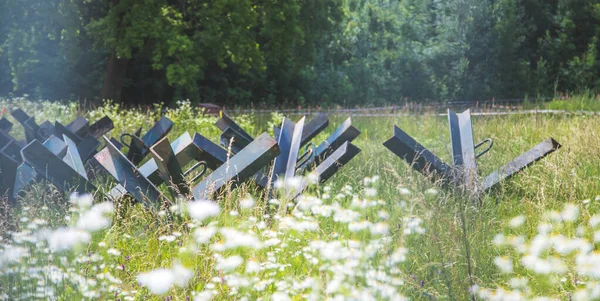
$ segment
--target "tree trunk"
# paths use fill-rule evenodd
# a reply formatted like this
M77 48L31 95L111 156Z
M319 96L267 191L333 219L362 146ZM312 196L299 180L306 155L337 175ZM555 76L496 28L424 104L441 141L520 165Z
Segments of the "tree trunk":
M118 103L122 103L121 94L122 90L127 68L128 63L128 59L119 58L113 53L108 61L105 80L103 86L101 93L102 99L109 99L113 100Z

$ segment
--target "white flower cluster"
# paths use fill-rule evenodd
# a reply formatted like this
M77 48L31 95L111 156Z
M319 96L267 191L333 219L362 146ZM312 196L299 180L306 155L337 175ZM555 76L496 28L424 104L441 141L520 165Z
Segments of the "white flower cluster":
M579 205L567 203L562 211L550 211L543 214L542 221L537 227L537 233L529 239L522 235L510 235L498 234L492 242L498 247L513 250L506 253L518 256L499 256L495 258L494 263L502 273L513 276L504 287L489 289L476 286L472 288L472 293L483 300L561 300L567 293L570 300L582 301L600 299L600 255L595 248L600 231L595 230L600 223L600 215L594 215L589 218L587 223L581 222ZM554 284L554 287L561 287L563 291L538 290L531 283L545 283ZM526 221L525 216L517 216L509 221L508 225L514 229L522 227ZM569 281L573 286L558 285ZM565 292L564 287L572 287L572 290ZM524 278L518 275L526 275L530 278Z
M93 206L93 198L89 195L73 196L69 199L74 206L71 210L78 218L72 226L64 226L53 230L49 228L47 220L38 217L29 219L26 215L31 211L27 206L23 208L24 216L19 219L24 224L20 232L11 232L9 238L2 241L0 245L0 280L14 289L5 292L4 298L13 300L20 299L57 299L62 293L58 288L70 285L78 290L73 292L75 298L98 298L104 293L112 293L118 290L118 286L123 282L106 270L106 266L103 262L103 257L98 254L83 254L72 256L76 247L90 242L93 233L107 228L111 225L110 216L113 210L112 203L100 203ZM80 265L85 265L87 270L85 272L80 269ZM106 254L118 252L115 248ZM47 206L43 206L42 211L48 210Z

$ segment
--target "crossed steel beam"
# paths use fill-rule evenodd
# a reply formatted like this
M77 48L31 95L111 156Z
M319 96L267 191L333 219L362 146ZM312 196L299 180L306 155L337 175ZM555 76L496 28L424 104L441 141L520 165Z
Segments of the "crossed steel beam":
M318 116L305 125L303 117L297 124L285 118L280 128L275 128L276 140L264 133L255 139L246 132L223 112L217 124L223 131L220 141L222 145L229 146L231 137L235 141L230 152L199 134L195 134L193 140L187 132L171 143L166 136L174 124L164 116L142 137L140 127L135 133L122 135L120 141L103 136L115 126L107 116L91 125L86 118L79 117L67 124L45 122L39 125L22 110L16 109L10 113L25 129L27 143L16 141L8 134L13 124L4 118L0 118L0 192L8 192L11 200L34 181L45 178L63 191L89 192L96 189L90 182L86 168L95 162L120 183L111 190L110 196L117 198L129 193L139 202L148 206L155 206L169 202L157 187L164 183L172 197L191 195L196 199L208 198L226 187L234 187L247 180L253 180L265 187L268 180L286 179L305 172L313 164L321 182L326 180L361 150L350 143L360 132L352 127L350 118L322 143L316 147L308 142L328 126L328 117ZM262 171L273 162L270 179L264 176ZM204 168L191 180L186 177L200 167ZM152 158L138 168L137 166L149 153ZM105 147L98 152L100 136L104 141ZM127 155L120 150L122 145L128 146ZM300 156L300 148L307 146L304 154ZM184 168L194 162L193 166L184 172ZM125 143L125 137L130 137L130 143ZM205 176L208 169L213 172Z
M270 173L270 178L265 177L260 173L255 177L261 187L266 187L268 182L273 183L279 179L284 181L296 175L301 175L313 168L318 171L317 167L346 142L351 143L361 132L352 126L350 117L344 121L327 139L317 146L309 142L327 127L329 122L325 115L319 115L306 124L304 116L297 124L285 117L280 128L274 126L274 135L282 153L276 158ZM222 113L221 117L216 124L223 132L220 141L223 146L231 146L231 150L234 151L252 141L252 137L248 134L226 114ZM345 152L351 153L357 147L353 146L344 148ZM300 155L300 148L306 146L304 153Z
M234 187L239 183L247 180L259 170L271 162L279 152L276 142L266 134L261 135L238 153L232 157L228 159L227 151L199 134L195 134L193 141L189 134L185 133L171 144L165 137L150 148L153 158L143 165L139 169L115 147L110 145L107 138L108 151L103 150L95 156L97 161L121 184L113 189L110 194L114 199L129 193L137 200L147 205L155 205L164 199L156 187L161 184L166 184L172 196L186 194L190 191L184 177L200 165L206 167L192 181L204 175L207 168L214 171L190 189L194 198L207 198L213 193L219 192L227 185ZM194 161L199 162L187 171L183 172L183 167ZM140 194L140 188L147 192Z
M10 202L14 202L19 193L33 182L45 177L62 191L90 192L96 188L89 182L83 163L95 152L100 143L92 136L109 132L113 127L112 121L106 116L90 126L88 120L82 117L77 118L66 126L57 122L53 125L47 121L38 126L33 118L20 109L15 109L10 113L24 128L28 144L12 138L9 133L13 126L6 118L0 118L0 194L7 195Z
M448 109L448 116L452 149L452 166L445 163L435 155L399 128L394 125L394 135L383 143L386 148L409 163L414 169L435 180L440 180L446 185L451 183L470 191L477 192L486 191L560 148L562 146L552 138L549 138L505 165L495 172L489 175L482 181L477 174L476 159L489 151L493 144L491 138L474 145L470 109L458 114ZM478 154L474 151L488 142L489 146Z

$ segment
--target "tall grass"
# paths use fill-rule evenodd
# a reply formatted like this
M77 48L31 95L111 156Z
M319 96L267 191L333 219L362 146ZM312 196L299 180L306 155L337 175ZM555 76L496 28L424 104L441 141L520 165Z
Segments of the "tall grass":
M450 145L446 118L426 115L391 118L353 118L353 125L363 132L355 142L363 151L324 185L312 187L298 205L282 200L267 200L251 185L243 185L219 198L219 214L202 217L201 212L211 212L206 204L181 203L169 210L153 213L127 198L115 203L108 226L91 232L78 226L80 218L92 209L73 200L74 205L48 185L37 185L21 199L18 206L8 210L0 263L0 294L9 299L53 298L58 299L165 299L182 300L195 297L201 300L210 296L217 300L269 300L345 298L357 300L407 298L414 300L506 299L519 294L525 300L543 295L564 301L597 280L598 276L582 273L575 263L575 253L564 255L548 249L544 256L560 256L569 269L567 274L555 269L543 276L529 268L522 260L540 233L538 225L556 223L550 234L568 238L585 237L596 248L589 219L599 212L600 179L600 118L587 116L533 115L473 117L474 137L478 141L488 137L495 141L492 150L477 161L480 175L487 175L548 137L553 137L562 144L563 148L504 183L475 202L452 191L439 188L383 147L382 142L391 136L393 124L397 125L444 160L450 162ZM177 123L169 138L174 138L184 131L197 132L217 141L218 130L212 125L215 117L204 117L187 103L182 103L178 108L167 110L166 115ZM156 119L158 111L129 111L112 104L84 113L93 120L107 113L115 122L114 134L131 131ZM62 251L51 249L52 237L58 227L89 233L91 238ZM36 116L66 122L76 114L75 106L68 104L58 114L51 103L36 106ZM256 122L257 116L237 116L236 120L254 136L279 121L282 116L270 116L270 122ZM578 207L577 221L549 220L548 212L564 213ZM327 131L314 140L319 141L343 121L343 117L332 117ZM47 276L48 268L65 278L56 284ZM1 105L33 106L23 100L9 103L6 99ZM507 241L522 241L522 245L498 242L500 232ZM95 195L96 204L105 201L101 195ZM507 274L509 260L513 268Z

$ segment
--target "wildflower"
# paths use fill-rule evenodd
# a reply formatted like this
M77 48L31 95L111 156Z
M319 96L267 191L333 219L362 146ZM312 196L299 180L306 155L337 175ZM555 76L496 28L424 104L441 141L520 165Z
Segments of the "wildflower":
M511 260L507 258L498 256L494 260L494 264L499 268L501 272L506 273L511 273L513 270L513 265Z
M110 255L117 256L121 254L119 250L112 248L111 248L107 250L107 253Z
M193 274L194 273L180 264L175 264L171 269L174 276L174 284L180 287L184 287L186 286L188 281L192 278Z
M563 220L569 222L573 222L578 218L579 212L579 207L574 204L566 204L562 212L561 211L561 216Z
M402 195L406 196L411 194L411 192L408 188L402 187L398 189L399 193Z
M217 259L217 263L215 268L218 270L221 270L225 272L231 271L241 265L244 261L242 257L238 255L235 255L230 257L224 258L219 258Z
M195 293L194 297L194 301L208 301L212 300L215 294L214 294L212 290L204 290L204 291L196 293Z
M368 221L364 220L366 221L354 222L350 222L348 225L349 231L354 232L356 232L364 230L370 227L371 227L372 223Z
M113 212L113 207L112 203L105 202L95 205L88 211L83 214L79 219L76 226L80 229L93 232L106 228L110 226L110 219L106 218L106 215Z
M239 204L242 209L251 209L253 206L255 202L253 198L248 196L248 197L245 198L241 200Z
M210 217L217 216L220 212L220 208L218 204L214 202L206 200L198 200L200 201L195 201L187 203L187 208L190 215L193 219L198 221L202 221Z
M152 294L157 295L164 295L169 291L173 284L175 280L175 276L172 271L167 269L161 268L146 273L142 273L137 276L137 279L140 284L148 288Z
M198 243L203 244L207 243L217 231L218 230L217 228L212 226L208 226L208 227L199 228L195 230L194 234L195 238Z
M159 236L158 240L161 241L171 242L175 241L176 237L172 235L161 235L163 236Z
M87 243L91 240L91 236L88 232L77 229L69 228L60 228L55 231L48 237L48 241L50 249L55 251L59 251L70 250L75 246L82 243Z
M271 300L276 301L291 301L291 298L286 293L280 292L276 292L271 296Z
M139 274L137 277L138 282L149 289L152 294L157 295L164 295L170 290L173 285L184 287L194 274L180 264L176 264L170 269L161 268L148 272Z
M248 261L246 265L245 272L247 274L251 274L260 271L261 267L259 266L261 265L256 262L251 260L249 261Z
M374 188L365 188L364 191L365 196L370 197L375 197L377 194L377 190Z
M248 234L229 228L221 228L220 233L225 237L225 242L223 246L225 250L230 249L241 247L246 247L254 249L258 249L262 247L262 245L259 239L252 235Z
M404 262L406 259L406 254L408 253L408 249L401 247L394 251L390 257L387 262L388 266L394 266L399 263Z
M525 217L522 215L520 215L514 218L509 221L509 226L513 228L517 228L523 225L525 221Z
M384 235L388 233L389 231L389 225L386 223L376 223L378 224L374 224L370 227L371 233L371 234L378 235Z
M76 206L81 209L86 209L92 206L93 201L93 197L89 194L80 195L76 193L72 193L70 197L69 201Z

